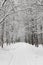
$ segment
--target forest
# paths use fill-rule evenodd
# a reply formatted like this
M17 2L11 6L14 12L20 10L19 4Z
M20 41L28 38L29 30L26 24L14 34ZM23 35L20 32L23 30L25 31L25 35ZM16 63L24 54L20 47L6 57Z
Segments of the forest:
M3 44L6 43L7 45L11 43L20 42L24 42L34 45L38 47L39 44L42 44L43 46L43 0L0 0L0 46L4 47L3 46Z

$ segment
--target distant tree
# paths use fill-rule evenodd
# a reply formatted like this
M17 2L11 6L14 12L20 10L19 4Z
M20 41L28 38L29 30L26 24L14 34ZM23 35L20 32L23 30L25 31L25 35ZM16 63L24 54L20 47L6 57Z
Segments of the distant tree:
M10 32L6 31L6 42L8 46L9 40L9 35L8 37L9 33Z
M34 20L35 19L31 18L32 27L31 25L32 29L31 30L32 34L31 37L32 45L34 45Z
M38 40L37 29L37 22L36 24L37 21L33 18L31 19L32 27L31 25L32 29L31 31L32 33L31 37L32 43L33 46L35 43L35 46L38 46Z
M40 25L40 29L41 33L40 31L41 37L40 36L41 39L41 45L42 43L42 25Z
M35 28L36 28L34 37L35 39L35 46L38 47L38 34L37 29L38 31L37 26L37 20L35 21L36 23Z
M11 43L15 42L13 41L13 34L11 38ZM13 33L14 34L14 33Z

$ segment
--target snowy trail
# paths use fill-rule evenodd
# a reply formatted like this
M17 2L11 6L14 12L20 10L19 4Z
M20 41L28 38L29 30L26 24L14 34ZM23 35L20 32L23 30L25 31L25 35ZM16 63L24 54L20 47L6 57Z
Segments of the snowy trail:
M12 44L9 46L4 47L4 49L1 49L0 47L0 65L43 65L43 48L39 47L40 48L37 48L34 46L28 44L22 43L18 43L16 44Z
M16 55L15 53L15 59L14 57L13 61L11 65L27 65L27 63L25 57L25 53L23 49L22 47L22 49L20 48L15 51ZM15 61L14 62L14 60L15 60Z
M15 57L14 55L15 59L14 57L13 60L11 64L12 65L43 65L43 48L39 49L41 48L36 48L33 46L26 44L19 44L14 46L16 47L15 51Z
M17 48L15 51L15 58L13 58L13 60L11 64L12 65L33 65L31 64L35 65L36 63L35 64L36 58L36 54L35 56L32 52L32 55L30 51L29 50L29 54L26 48L24 47L19 47L21 48ZM28 54L27 55L27 53L28 53Z

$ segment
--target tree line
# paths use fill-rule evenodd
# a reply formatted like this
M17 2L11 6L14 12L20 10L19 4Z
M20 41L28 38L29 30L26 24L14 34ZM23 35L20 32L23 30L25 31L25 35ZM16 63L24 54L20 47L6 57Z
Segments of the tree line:
M24 5L23 2L22 3L20 2L20 5L18 4L16 5L15 2L10 0L8 1L8 0L4 0L1 7L0 7L0 44L2 47L3 48L3 44L6 43L7 45L14 42L15 43L15 42L25 42L34 45L38 47L39 44L42 44L43 45L43 16L41 15L43 13L43 6L40 5L40 6L37 4L37 2L34 3L32 3L32 6L30 7L28 6L29 3L26 2ZM41 8L39 9L39 8ZM41 10L40 10L41 9ZM40 13L41 13L41 14Z

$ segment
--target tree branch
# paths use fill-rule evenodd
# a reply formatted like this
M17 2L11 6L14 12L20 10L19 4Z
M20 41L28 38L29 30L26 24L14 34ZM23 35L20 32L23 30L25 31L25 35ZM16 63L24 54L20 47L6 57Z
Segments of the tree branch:
M3 7L4 5L7 0L4 0L3 4L2 5Z

